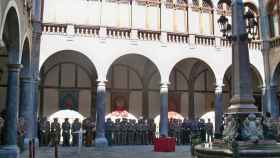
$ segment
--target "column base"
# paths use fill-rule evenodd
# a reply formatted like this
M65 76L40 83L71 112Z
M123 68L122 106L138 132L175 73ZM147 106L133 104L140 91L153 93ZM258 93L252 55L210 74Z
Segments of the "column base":
M0 147L0 158L19 158L20 156L19 148L15 145L11 145L13 146L6 146Z
M108 142L106 138L104 137L99 137L101 138L96 138L95 141L95 147L101 147L99 148L106 147L108 146Z

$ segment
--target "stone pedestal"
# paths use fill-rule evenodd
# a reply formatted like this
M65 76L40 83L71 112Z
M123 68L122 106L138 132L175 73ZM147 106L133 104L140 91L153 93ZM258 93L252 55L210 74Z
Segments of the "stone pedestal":
M105 81L100 81L97 85L97 89L96 106L96 117L97 115L96 124L96 133L95 146L98 147L104 147L108 146L108 142L106 138L105 137L105 109L106 103L105 105L106 95L106 85Z
M251 77L251 73L249 60L248 37L246 30L246 26L244 16L244 8L242 0L236 0L232 2L232 69L233 75L232 73L233 87L232 85L233 91L233 96L230 102L229 112L257 112L257 108L254 104L254 99L252 94Z
M168 123L169 125L168 118L168 85L167 83L163 83L160 88L161 105L160 122L159 133L160 131L160 136L168 136Z

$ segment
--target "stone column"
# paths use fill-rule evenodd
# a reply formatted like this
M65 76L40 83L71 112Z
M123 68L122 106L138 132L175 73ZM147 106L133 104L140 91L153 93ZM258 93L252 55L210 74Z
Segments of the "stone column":
M159 133L160 131L160 136L168 136L168 123L169 125L168 118L168 83L162 83L160 89L161 105L160 122L160 126Z
M278 118L279 114L279 104L277 94L278 87L275 85L271 85L270 88L270 95L271 95L269 99L270 99L270 105L272 105L268 107L267 111L271 113L272 115L272 117L277 118Z
M7 104L6 110L7 114L5 122L6 129L5 134L6 132L5 141L5 145L7 145L7 147L13 150L18 150L17 147L17 120L19 101L19 78L20 70L22 67L22 65L20 64L9 64L8 67L8 83L6 104Z
M269 17L266 6L267 2L264 0L258 0L259 4L260 24L260 33L262 41L262 51L264 64L265 80L265 86L267 86L263 88L263 112L271 112L273 117L278 117L279 115L279 105L277 99L277 95L275 91L274 85L272 85L271 80L270 59L269 55L270 47L270 31L268 26L270 25L269 22Z
M96 106L96 118L97 116L96 123L96 136L95 143L96 147L106 147L108 144L107 140L105 137L105 111L106 103L105 105L106 95L106 85L105 81L99 81L99 83L97 85L97 89Z
M233 0L232 3L232 57L233 85L233 96L230 102L231 106L229 108L229 112L256 112L257 108L254 104L254 99L252 94L251 77L250 65L249 60L248 37L246 30L244 15L244 8L242 0Z
M19 113L19 117L24 118L25 122L25 144L28 144L30 139L32 139L34 135L34 126L35 122L34 117L33 95L33 86L34 82L33 82L31 77L21 77L20 80L20 96Z
M217 85L215 89L215 133L216 135L220 135L222 134L220 128L220 127L222 123L223 108L222 105L222 86L224 85Z

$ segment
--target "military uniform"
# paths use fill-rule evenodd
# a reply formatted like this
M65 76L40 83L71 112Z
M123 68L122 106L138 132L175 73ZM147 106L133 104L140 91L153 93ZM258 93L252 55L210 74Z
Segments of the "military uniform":
M40 121L40 127L39 125L40 133L40 145L44 146L49 145L50 139L50 122L46 120L48 119L44 118Z
M73 146L77 146L79 142L79 134L82 124L80 123L78 119L75 119L71 127L72 140L72 144Z
M126 145L127 133L127 125L126 120L124 120L121 122L120 129L120 142L121 140L120 144L122 145Z
M128 134L128 144L130 145L134 145L135 143L135 134L136 130L135 127L136 127L134 123L132 122L134 121L130 121L128 125L128 130L127 128Z
M156 126L153 119L150 119L149 124L149 144L153 144L154 142L156 127Z
M142 137L142 124L141 120L139 120L137 125L136 126L136 144L138 145L142 144L142 139L141 141Z
M60 124L59 124L57 119L54 119L54 121L51 125L51 135L52 145L59 144L60 142L61 133L61 129Z
M198 127L199 125L200 137L202 142L206 142L206 125L204 121L204 120L201 119L199 122L199 123Z
M143 122L142 135L142 144L147 145L148 145L149 133L149 126L147 120L145 120L144 124Z
M70 144L70 132L71 126L68 120L69 119L65 119L65 122L62 123L62 129L63 143L64 146L69 146Z
M212 142L213 138L213 123L210 122L210 119L206 125L207 138L207 142L210 142L210 138Z
M121 143L121 128L120 119L117 119L115 125L114 129L115 128L114 132L115 130L115 143L116 145L120 145Z
M113 127L113 123L111 119L107 119L106 123L105 124L105 137L106 137L108 141L108 145L112 145L112 139Z
M85 145L87 146L91 146L92 144L92 142L94 138L94 127L95 129L94 124L90 119L88 119L85 125Z

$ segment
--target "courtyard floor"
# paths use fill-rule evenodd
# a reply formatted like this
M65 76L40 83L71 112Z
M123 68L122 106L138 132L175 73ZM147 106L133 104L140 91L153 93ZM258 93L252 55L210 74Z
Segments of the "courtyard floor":
M112 146L114 147L109 147L105 149L99 149L92 147L83 147L79 153L79 151L77 147L59 147L58 150L58 158L193 158L190 153L190 146L177 146L176 148L176 152L166 153L153 152L153 146ZM38 152L36 158L54 158L54 148L46 147L41 147ZM28 158L28 154L27 153L23 153L21 157L22 158Z

